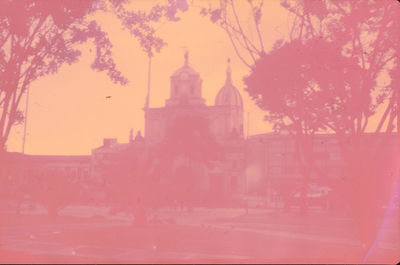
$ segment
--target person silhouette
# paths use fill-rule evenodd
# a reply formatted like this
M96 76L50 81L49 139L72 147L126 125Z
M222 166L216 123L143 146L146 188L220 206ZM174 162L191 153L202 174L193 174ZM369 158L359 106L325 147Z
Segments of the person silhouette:
M145 226L147 222L147 219L146 210L141 199L141 197L138 197L136 203L135 211L134 216L134 225L137 226Z

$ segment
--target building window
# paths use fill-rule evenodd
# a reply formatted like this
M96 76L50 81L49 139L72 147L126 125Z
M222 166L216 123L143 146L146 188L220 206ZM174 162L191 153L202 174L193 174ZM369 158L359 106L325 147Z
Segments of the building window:
M288 175L296 174L297 172L296 167L294 166L286 166L285 169L285 174Z
M318 140L316 141L314 141L313 150L316 152L321 152L325 151L325 145L324 141Z
M295 152L296 150L296 144L295 140L289 140L288 142L287 140L287 143L286 147L288 152Z
M281 167L275 166L273 167L271 167L271 176L274 177L280 177L282 173L282 171Z
M238 185L238 177L235 175L231 177L231 190L233 191L237 191Z
M233 169L237 169L237 162L236 161L232 161L232 167Z
M271 166L272 165L277 165L279 166L284 164L284 160L285 158L283 154L281 153L273 153L275 154L271 154L270 159Z
M174 95L178 95L179 93L178 85L174 84L173 89L173 93Z

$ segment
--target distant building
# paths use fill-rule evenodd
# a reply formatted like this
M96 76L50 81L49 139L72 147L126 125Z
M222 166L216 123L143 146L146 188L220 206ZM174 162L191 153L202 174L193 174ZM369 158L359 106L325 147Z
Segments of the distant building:
M90 177L90 156L79 156L35 155L23 155L19 153L7 153L1 158L5 166L0 167L0 176L8 179L11 181L16 181L20 179L24 180L28 180L27 175L31 178L37 178L57 176L65 176L75 182L82 182L86 180Z
M218 139L224 139L235 131L239 137L243 138L243 102L239 90L232 84L230 67L228 64L225 83L219 91L215 99L215 104L212 106L206 106L205 101L202 97L202 80L200 76L189 64L187 54L185 54L185 60L184 65L173 73L170 78L170 98L166 100L165 106L160 108L151 108L145 109L145 139L150 143L160 142L166 135L167 130L178 117L187 116L199 116L209 120L210 132Z
M72 183L81 184L83 190L85 188L83 184L87 183L90 178L91 171L90 168L90 156L57 156L35 155L23 155L19 153L5 153L0 155L0 185L4 190L3 194L9 194L19 189L21 183L28 187L32 184L40 183L44 183L48 178L65 179Z
M110 159L121 151L134 145L133 149L142 148L141 154L145 155L147 149L160 143L165 140L170 129L179 118L202 119L206 121L210 134L226 152L225 159L197 169L200 175L194 181L193 185L212 196L217 196L219 200L230 199L243 195L246 191L245 168L245 141L243 137L243 101L239 91L232 83L230 66L228 61L225 84L220 89L212 106L207 106L202 96L202 81L200 75L189 64L188 53L185 54L184 65L173 73L170 78L170 95L164 107L156 108L145 108L145 137L138 136L132 141L132 131L129 144L118 144L115 139L105 139L103 146L92 150L92 176L101 175L101 169L99 165L108 163L104 160Z
M210 134L224 151L224 159L201 165L196 165L196 176L191 180L194 187L215 200L231 202L236 199L251 195L263 198L262 204L271 207L278 207L285 200L285 196L297 196L298 190L304 183L302 171L298 161L295 138L286 133L268 133L249 136L245 139L243 135L243 102L239 90L232 84L230 64L228 64L225 82L217 94L214 105L208 107L202 97L202 78L189 64L188 54L185 54L184 65L175 71L170 78L170 96L163 107L155 108L145 107L145 132L143 137L140 131L134 136L131 130L128 143L118 143L116 139L104 139L103 145L92 150L91 156L41 156L7 153L0 157L3 166L0 167L0 183L16 183L21 176L32 178L44 178L65 176L75 182L83 182L99 189L111 180L106 171L107 167L123 159L128 159L124 155L134 156L137 161L145 161L151 149L167 139L168 133L176 121L183 117L191 119L205 119ZM318 134L313 137L312 156L320 171L313 170L310 174L307 185L325 195L336 187L345 165L337 137L332 134ZM361 145L367 144L371 137L382 139L390 136L389 154L395 155L398 144L397 135L375 134L364 134ZM172 174L178 174L179 157L172 163L175 167Z
M263 196L265 205L272 206L281 203L285 200L283 193L288 190L290 196L298 195L300 188L304 183L304 176L298 160L298 156L296 152L296 142L293 136L283 133L268 133L264 134L250 136L246 141L246 173L248 184L248 193ZM307 183L310 190L320 190L321 196L333 191L334 194L336 189L342 180L344 167L346 166L337 136L333 134L315 134L312 138L312 146L311 155L313 162L318 170L311 170ZM365 133L361 139L361 146L365 147L372 139L377 140L376 146L373 147L370 152L375 152L385 138L388 142L384 147L384 154L390 158L395 157L398 151L399 140L398 133L386 134ZM382 172L383 175L388 172Z

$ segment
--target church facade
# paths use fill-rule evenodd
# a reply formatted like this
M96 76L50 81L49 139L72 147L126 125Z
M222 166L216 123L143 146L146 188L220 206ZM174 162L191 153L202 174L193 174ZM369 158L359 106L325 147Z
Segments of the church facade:
M138 149L143 157L149 157L149 151L154 147L163 143L168 140L168 134L175 134L173 138L181 137L177 136L198 129L196 122L203 123L208 134L215 142L219 149L223 151L223 157L214 161L201 162L195 161L189 162L193 176L189 180L198 192L209 198L213 196L216 201L231 200L243 196L246 190L245 167L245 140L243 134L243 102L240 92L232 83L230 66L228 61L225 83L221 87L215 99L214 105L209 106L205 104L205 100L202 96L202 79L198 72L189 65L189 58L186 52L183 65L170 75L170 97L166 100L165 106L157 108L144 107L145 121L144 136L139 133L134 139L132 131L129 144L119 143L114 139L105 139L103 146L92 150L91 161L91 167L92 177L101 183L102 169L100 165L128 148L134 153ZM181 155L176 155L171 175L179 175L179 168L182 164L184 159ZM173 131L177 121L184 121L183 130ZM212 153L212 146L203 146L201 151ZM194 148L198 148L194 142Z
M207 106L202 95L202 79L198 72L190 66L188 56L186 52L183 66L176 70L170 77L170 96L166 101L165 106L158 108L145 108L145 133L144 138L148 146L156 145L166 139L176 121L181 119L188 121L186 132L196 128L190 128L191 122L204 121L210 135L224 151L223 158L208 165L198 165L196 178L191 181L202 193L217 196L217 200L233 199L242 196L246 191L245 168L245 142L243 134L243 101L240 93L232 82L229 61L227 66L225 83L221 87L212 106ZM212 147L204 147L211 152Z
M165 106L160 108L145 108L145 135L146 141L153 143L161 141L166 135L168 129L176 119L183 116L188 117L201 117L205 119L209 122L210 132L215 138L220 140L234 133L243 139L243 101L239 91L232 83L231 76L231 70L229 64L226 74L226 79L225 83L219 91L215 99L215 104L211 106L206 106L204 97L202 99L202 80L200 76L189 64L188 54L186 52L184 65L173 73L170 78L170 96L166 101Z

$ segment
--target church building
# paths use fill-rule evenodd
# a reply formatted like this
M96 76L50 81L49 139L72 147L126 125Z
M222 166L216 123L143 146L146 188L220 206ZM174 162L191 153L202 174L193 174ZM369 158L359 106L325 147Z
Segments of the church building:
M205 100L202 96L202 80L200 75L190 64L187 52L184 57L183 66L171 74L169 87L170 95L163 107L150 108L147 103L144 109L145 121L145 128L143 137L139 132L134 139L132 130L129 143L118 143L116 139L104 139L103 145L92 150L91 156L47 156L25 155L14 153L0 153L0 162L8 166L0 168L0 182L5 187L13 186L20 178L39 180L50 178L66 177L75 183L81 183L88 194L98 193L100 198L105 187L118 173L107 174L105 168L124 160L132 164L133 170L150 162L150 171L154 168L152 163L157 164L161 159L150 155L150 150L161 150L169 166L168 170L161 170L159 174L166 188L180 185L178 180L173 184L163 177L168 177L186 181L192 192L213 202L223 202L219 205L237 205L235 202L250 201L252 197L256 198L255 205L279 208L291 201L296 201L304 184L304 179L296 150L295 138L283 131L243 136L243 101L240 93L232 82L232 72L228 61L225 80L218 92L213 105L206 105ZM312 154L315 158L315 163L320 170L311 172L308 181L307 186L310 203L314 200L319 200L320 205L328 205L327 200L328 196L338 196L342 173L345 166L337 136L333 134L316 134L313 138ZM361 146L366 145L372 138L390 141L385 150L390 158L397 152L398 134L366 133L362 137ZM222 152L222 158L216 159L211 155L216 145ZM144 176L148 174L125 170L133 176ZM166 143L168 148L156 149ZM177 121L181 122L180 126L176 127ZM186 142L179 139L186 137ZM202 156L199 160L195 155ZM192 157L187 156L191 152Z
M214 163L212 167L203 165L203 168L198 171L203 173L193 181L193 185L197 186L205 193L221 196L215 199L231 199L237 197L245 192L245 173L243 125L243 101L239 91L232 83L231 74L231 69L228 61L225 82L220 89L215 99L215 104L210 106L205 105L205 100L202 96L202 80L200 74L190 66L189 62L188 53L186 52L184 58L184 64L170 76L170 96L166 101L165 106L158 108L145 108L145 140L150 146L163 141L174 122L181 118L191 119L194 121L201 119L205 120L210 134L224 150L224 158Z
M210 136L223 153L223 158L207 163L198 162L195 166L191 161L192 174L185 174L190 176L190 182L197 192L207 197L214 196L213 201L225 201L234 199L243 195L246 190L244 153L245 149L245 140L243 134L243 101L239 91L232 83L230 63L228 60L225 82L220 89L215 99L215 105L207 106L202 95L202 80L200 74L190 66L188 53L185 53L183 66L176 70L170 77L170 96L163 107L153 108L145 107L145 131L143 137L133 139L132 134L130 143L124 144L117 143L115 139L105 139L104 145L92 151L92 176L96 179L100 179L102 168L96 165L104 164L106 159L130 147L132 151L140 148L143 156L147 156L150 149L155 146L166 141L168 134L172 132L176 138L185 133L191 133L199 128L198 123L202 122L206 127L206 134ZM172 175L179 175L179 166L182 166L182 157L177 156L174 162ZM184 126L175 131L171 131L178 120L185 120ZM203 152L213 152L212 146L202 146ZM194 148L200 146L193 143Z
M152 143L161 141L165 136L168 129L177 118L184 116L199 116L208 120L211 134L218 139L223 139L233 133L237 133L239 137L243 138L243 102L239 90L232 84L231 75L231 69L229 63L226 72L226 79L225 83L219 91L215 99L215 104L212 106L206 106L204 97L202 99L202 80L198 72L193 69L189 64L188 52L185 55L184 65L173 73L170 78L170 96L166 101L165 106L160 108L145 108L145 136L146 140Z

